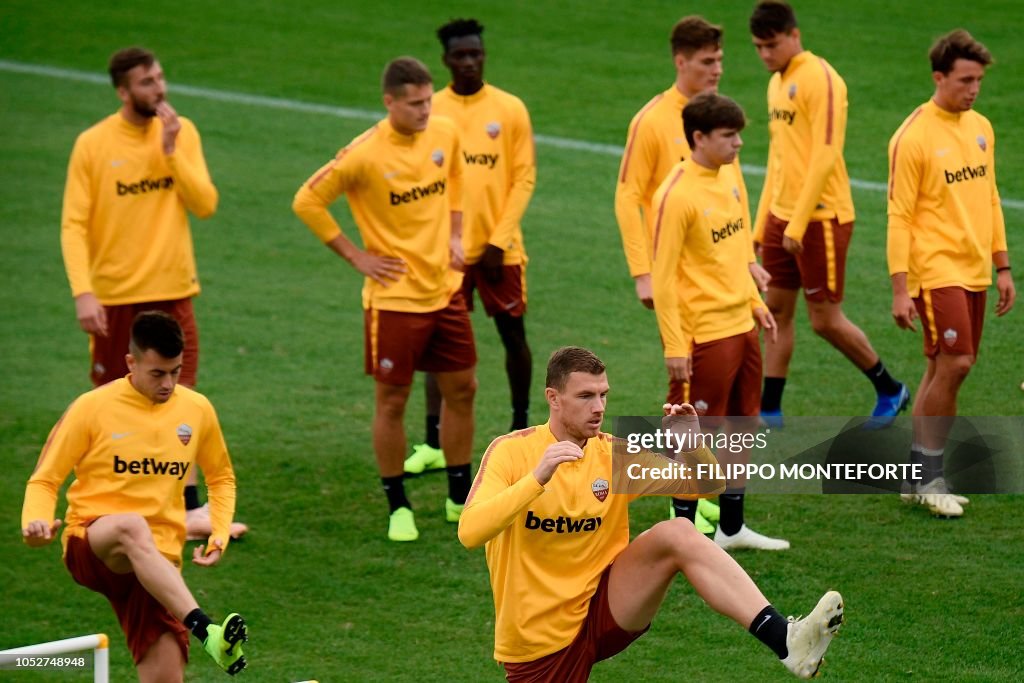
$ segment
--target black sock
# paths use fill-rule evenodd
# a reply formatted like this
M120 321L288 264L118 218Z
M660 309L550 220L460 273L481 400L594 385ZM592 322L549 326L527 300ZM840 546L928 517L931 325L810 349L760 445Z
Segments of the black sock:
M785 659L788 655L787 639L788 629L788 622L771 604L760 611L751 623L748 631L775 652L780 659Z
M893 379L885 367L880 358L875 365L868 369L863 371L864 373L872 383L876 392L881 395L890 396L897 394L901 387L900 383Z
M776 412L781 410L781 402L784 389L786 382L786 377L770 377L766 376L764 379L764 386L761 401L761 412Z
M913 444L911 452L911 464L920 465L921 477L914 482L918 487L923 486L938 478L943 477L943 459L944 453L943 449L927 449L917 444Z
M208 636L207 627L212 624L212 620L200 609L196 608L183 618L183 623L201 642L205 642Z
M677 518L685 518L692 522L695 522L698 500L691 500L672 498L672 505Z
M517 408L513 407L513 416L510 431L515 431L527 428L529 422L528 413L528 408Z
M193 485L186 485L184 489L185 507L187 511L201 507L198 498L197 486Z
M399 475L392 477L382 477L381 480L383 488L388 500L390 514L399 508L404 507L411 509L411 505L406 497L403 480L405 475Z
M471 464L461 465L449 466L446 468L448 480L449 498L456 504L460 505L465 504L467 498L472 484L471 471Z
M723 494L719 496L720 516L719 527L724 534L731 535L735 534L740 530L744 523L743 504L744 498L744 494Z
M440 449L439 434L440 416L434 415L427 415L425 419L426 420L425 439L426 444L432 448Z

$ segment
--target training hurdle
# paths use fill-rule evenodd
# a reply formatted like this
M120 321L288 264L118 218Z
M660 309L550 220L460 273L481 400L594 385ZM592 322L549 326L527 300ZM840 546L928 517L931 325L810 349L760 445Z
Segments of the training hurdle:
M94 683L109 683L109 638L104 634L92 634L84 636L70 638L0 651L0 669L6 670L55 668L46 661L38 662L34 660L20 667L18 666L19 660L30 658L52 659L56 656L87 650L93 650Z

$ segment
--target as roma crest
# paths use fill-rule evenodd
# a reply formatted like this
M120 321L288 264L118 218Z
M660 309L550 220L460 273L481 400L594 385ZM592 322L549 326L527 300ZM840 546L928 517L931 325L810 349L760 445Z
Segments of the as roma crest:
M183 423L177 428L176 433L178 438L182 444L187 446L192 438L193 430L189 425Z
M950 346L955 345L958 339L958 334L956 330L949 328L943 332L943 337L946 343Z
M609 481L599 478L593 482L591 486L593 494L599 501L603 503L609 494Z

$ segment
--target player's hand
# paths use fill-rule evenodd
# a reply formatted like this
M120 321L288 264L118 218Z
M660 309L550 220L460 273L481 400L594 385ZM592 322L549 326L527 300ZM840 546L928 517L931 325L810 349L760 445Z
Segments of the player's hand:
M911 298L907 292L894 293L892 307L892 316L897 325L901 328L916 332L916 327L913 322L918 316L916 308Z
M51 524L43 520L36 520L29 523L27 527L23 528L22 533L26 544L32 547L40 547L48 544L53 541L56 536L56 532L63 522L59 519L55 519Z
M583 458L583 451L577 444L567 441L562 441L551 445L546 449L533 473L538 482L543 486L550 481L559 465L563 463L576 461Z
M766 292L771 278L770 273L762 266L757 262L755 261L748 264L748 269L757 287L760 292Z
M755 256L758 261L763 261L763 254L762 243L758 241L754 241L753 244Z
M449 240L450 263L449 268L459 271L463 271L465 267L465 256L461 236L452 236Z
M691 361L689 357L665 357L665 363L670 379L676 381L689 382L691 374Z
M1013 280L1011 271L1006 270L998 272L996 285L999 297L996 307L996 316L1003 316L1012 309L1015 302L1015 286Z
M75 298L76 316L82 329L87 333L105 337L108 333L107 321L103 305L98 301L93 293L88 292L82 294Z
M663 407L663 416L662 424L663 428L683 437L682 443L694 443L700 434L700 425L698 416L694 407L690 403L678 404L665 403Z
M162 138L163 151L166 155L170 155L175 151L176 143L176 139L181 128L181 122L174 108L165 100L156 105L155 110L163 125Z
M756 308L753 312L757 325L767 333L770 333L772 342L777 342L777 335L778 327L773 315L767 308Z
M503 266L504 250L491 244L487 244L479 263L485 280L490 283L494 284L502 282L503 277Z
M653 310L654 306L652 285L651 280L651 274L647 274L639 275L634 278L635 282L635 288L639 301L647 308Z
M194 549L192 560L194 564L207 567L215 565L218 563L222 555L222 542L218 539L214 541L215 547L208 554L205 552L206 546L201 544Z
M351 256L350 262L359 272L386 287L399 280L406 272L406 264L400 259L387 256L381 256L357 249Z
M802 253L803 250L802 243L790 237L784 235L782 239L782 246L788 253L796 255Z

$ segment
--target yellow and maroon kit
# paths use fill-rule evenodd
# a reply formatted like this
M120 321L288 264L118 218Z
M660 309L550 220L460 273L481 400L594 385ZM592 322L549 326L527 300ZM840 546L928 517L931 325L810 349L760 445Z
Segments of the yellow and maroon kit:
M769 82L767 93L770 141L767 171L755 222L755 238L759 241L768 212L787 223L785 235L800 242L810 221L833 220L841 224L852 223L855 217L848 175L843 154L848 108L846 83L828 62L807 50L792 58L784 71L774 73Z
M652 241L655 219L652 202L655 192L676 164L688 158L692 154L684 135L682 112L688 100L674 85L650 100L634 117L629 126L626 145L620 166L615 198L615 212L631 277L651 273ZM738 157L734 164L736 172L741 173ZM753 262L753 251L749 258Z
M386 118L354 139L307 181L296 194L293 207L298 215L323 242L329 242L342 231L327 208L342 195L346 196L365 248L369 253L401 259L408 269L395 283L384 286L367 277L363 289L363 308L368 309L424 313L444 308L460 283L460 274L450 268L451 211L462 211L462 174L461 149L455 124L444 117L431 117L426 130L410 135L398 133Z
M449 118L455 122L459 132L460 152L463 162L463 185L473 198L464 209L463 245L467 264L474 264L480 259L488 243L504 250L504 265L520 265L526 262L521 226L521 221L534 190L536 178L536 162L532 127L527 109L520 98L486 83L478 92L467 96L458 95L450 86L434 94L432 105L433 114Z
M1007 250L1005 225L996 182L993 128L987 118L972 110L957 113L947 112L930 100L916 109L897 130L889 144L888 230L887 251L890 274L906 272L908 292L914 299L923 323L925 354L932 357L938 352L977 355L983 325L986 288L991 284L992 254Z
M180 116L181 127L173 154L165 155L162 146L162 122L154 116L145 127L133 126L117 112L82 133L76 141L71 156L64 196L61 237L64 261L73 296L92 292L103 305L172 300L195 296L200 291L187 212L204 219L214 213L219 198L203 157L199 134L191 121Z
M689 159L675 166L655 195L656 214L652 284L657 318L667 357L690 357L693 363L689 394L668 397L678 403L684 399L700 404L697 411L711 415L746 415L760 400L760 353L752 310L765 307L748 268L752 240L749 208L743 177L732 164L711 170ZM722 344L731 338L739 344ZM683 388L673 385L670 394Z
M212 533L207 546L212 549L217 540L225 550L230 540L229 528L235 509L235 476L215 411L206 397L179 385L166 403L155 404L136 390L126 376L80 396L68 409L52 430L27 485L22 515L22 527L35 520L53 521L59 488L72 470L76 478L67 490L68 507L64 519L63 543L66 550L69 538L85 538L88 524L104 515L134 512L146 518L158 550L177 566L181 566L181 554L185 539L185 516L183 492L187 476L196 465L203 471L209 493Z

